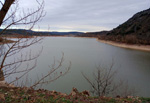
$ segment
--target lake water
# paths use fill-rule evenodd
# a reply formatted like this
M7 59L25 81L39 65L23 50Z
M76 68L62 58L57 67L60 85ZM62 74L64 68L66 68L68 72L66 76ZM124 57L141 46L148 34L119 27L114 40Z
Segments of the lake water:
M58 61L62 57L62 53L64 53L64 60L65 60L61 69L62 72L66 69L62 69L69 66L69 62L71 62L71 68L69 72L64 76L53 82L47 85L44 85L42 88L50 90L54 90L65 93L70 93L73 87L77 88L80 91L86 90L90 90L90 86L87 82L83 77L81 73L82 72L88 76L90 78L92 78L92 74L98 65L100 65L108 67L112 64L112 61L114 63L113 70L117 70L116 80L120 80L128 81L128 86L137 90L137 95L142 96L146 96L146 97L150 96L150 52L139 51L135 50L121 48L102 43L98 41L94 38L85 38L65 37L46 37L41 44L31 46L28 50L32 50L34 52L39 51L43 46L43 50L40 56L37 61L37 65L35 69L28 74L28 78L32 78L32 81L36 80L38 75L45 74L46 73L50 70L49 66L53 64L54 60ZM8 81L11 79L7 79Z

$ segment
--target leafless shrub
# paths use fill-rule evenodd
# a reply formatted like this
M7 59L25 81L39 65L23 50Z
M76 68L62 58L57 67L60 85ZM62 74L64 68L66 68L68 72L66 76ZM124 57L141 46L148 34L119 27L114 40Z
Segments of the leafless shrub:
M92 87L92 91L91 92L95 95L100 96L104 96L108 95L114 91L122 84L118 83L120 84L116 84L113 82L115 74L117 74L115 73L117 72L112 70L113 66L113 63L109 68L105 68L100 66L100 65L97 67L95 72L93 72L94 81L92 82L82 71L82 74L83 76Z
M82 72L82 74L83 76L90 85L92 88L91 93L93 93L93 95L100 96L115 96L119 95L123 97L131 95L134 95L136 93L134 89L129 88L128 84L123 81L124 80L119 80L118 82L114 80L115 76L117 72L118 71L114 71L113 69L113 65L115 64L112 63L109 68L104 67L100 66L97 67L95 72L93 72L93 80L89 78Z

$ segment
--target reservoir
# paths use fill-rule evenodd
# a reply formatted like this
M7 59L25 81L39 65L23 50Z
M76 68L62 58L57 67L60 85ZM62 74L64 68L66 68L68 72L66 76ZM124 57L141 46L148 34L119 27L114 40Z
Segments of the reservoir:
M42 88L50 90L55 90L59 92L67 93L69 94L74 86L76 88L80 91L87 90L91 90L91 88L90 84L86 81L81 72L83 72L87 77L92 79L93 77L93 73L99 65L103 66L104 67L109 68L113 62L113 67L112 69L118 73L115 76L115 80L113 81L117 81L121 80L124 81L128 84L128 88L132 88L136 90L136 96L140 96L149 97L150 95L150 52L141 51L135 50L116 47L114 46L99 42L96 38L86 38L66 37L45 37L40 43L32 45L24 51L22 51L22 55L23 54L28 51L32 51L33 54L39 51L43 48L42 52L38 58L36 63L36 67L32 71L28 73L27 77L21 78L22 82L26 78L31 78L33 83L35 81L43 75L45 75L51 68L53 64L57 65L62 56L64 57L64 62L62 63L62 67L60 67L56 74L63 72L66 70L65 68L69 67L70 61L71 63L70 69L67 74L56 80L55 81L42 86ZM9 82L19 74L13 75L5 80ZM26 66L26 64L22 64L21 68L20 69ZM16 84L22 85L21 84L23 85L21 81ZM27 86L31 83L26 83L26 87ZM19 57L19 54L15 54L18 55ZM12 60L13 58L9 59Z

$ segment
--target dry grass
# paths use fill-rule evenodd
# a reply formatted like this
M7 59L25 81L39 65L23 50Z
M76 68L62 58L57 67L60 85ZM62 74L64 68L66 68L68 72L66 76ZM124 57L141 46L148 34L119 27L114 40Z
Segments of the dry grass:
M21 88L16 88L18 87L11 88L1 87L0 90L0 103L148 103L150 102L150 98L144 98L129 96L124 98L120 97L119 96L115 98L109 97L97 97L87 96L80 93L78 93L74 95L69 95L54 91L50 91L42 89L36 90L35 90L31 88L25 88L27 87Z

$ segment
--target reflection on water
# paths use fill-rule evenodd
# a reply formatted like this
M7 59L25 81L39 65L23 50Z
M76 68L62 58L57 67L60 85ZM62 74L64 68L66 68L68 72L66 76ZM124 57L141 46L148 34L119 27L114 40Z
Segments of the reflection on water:
M49 65L53 64L54 58L56 59L54 60L59 60L62 55L62 51L64 54L65 62L63 63L63 67L66 68L71 60L72 67L68 74L59 79L52 83L47 85L44 85L43 88L51 90L54 90L62 92L69 93L71 92L72 87L76 87L79 91L87 90L91 90L89 84L85 80L80 72L84 72L86 75L91 76L91 77L88 78L92 78L92 75L93 71L99 64L109 66L112 62L112 58L114 62L114 66L113 69L118 71L116 79L128 80L128 85L132 87L135 87L138 91L138 95L143 96L149 96L150 94L150 84L149 80L150 76L150 52L137 51L135 50L121 48L113 46L96 41L96 39L92 38L83 38L63 37L46 37L40 45L35 45L30 47L29 50L31 49L34 52L38 51L43 45L43 51L39 58L38 57L37 67L27 75L30 78L32 78L32 81L36 80L38 75L46 73L50 70ZM16 75L12 77L10 78L15 78ZM22 68L26 66L22 65ZM8 82L11 79L7 79Z

